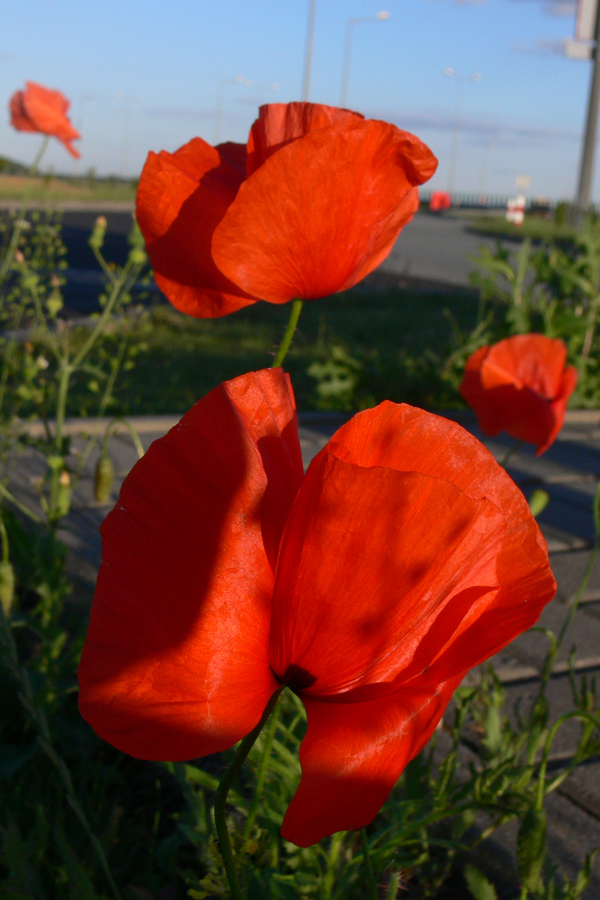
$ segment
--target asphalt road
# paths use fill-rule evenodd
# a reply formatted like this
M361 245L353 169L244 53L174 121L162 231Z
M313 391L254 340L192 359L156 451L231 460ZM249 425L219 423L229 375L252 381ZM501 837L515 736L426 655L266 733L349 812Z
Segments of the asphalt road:
M443 285L465 287L469 286L469 273L476 267L470 257L476 256L480 247L485 244L493 249L495 242L467 231L469 217L440 216L421 211L401 233L390 255L382 264L379 271L396 276L403 280L434 282ZM67 247L68 272L65 299L69 308L85 313L97 308L96 299L100 282L100 269L87 242L96 217L101 214L106 217L108 225L103 253L108 262L125 263L129 248L126 238L131 230L133 207L116 209L66 209L62 211L63 239Z

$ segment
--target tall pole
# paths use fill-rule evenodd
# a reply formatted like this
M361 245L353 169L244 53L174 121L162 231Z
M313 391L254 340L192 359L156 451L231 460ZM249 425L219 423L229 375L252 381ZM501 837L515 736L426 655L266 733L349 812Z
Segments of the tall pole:
M581 159L579 180L576 203L576 224L580 225L583 216L589 207L593 174L600 93L600 54L598 50L600 39L600 10L597 6L596 14L595 35L595 44L593 52L593 69L589 95L585 135Z
M316 4L316 0L310 0L309 5L309 13L308 18L306 42L302 93L301 97L302 101L307 102L310 94L311 74L312 65L314 30Z

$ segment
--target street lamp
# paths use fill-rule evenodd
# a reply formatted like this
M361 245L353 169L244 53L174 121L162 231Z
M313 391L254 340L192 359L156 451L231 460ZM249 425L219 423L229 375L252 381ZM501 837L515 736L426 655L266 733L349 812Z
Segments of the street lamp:
M312 61L314 37L314 32L316 5L316 0L309 0L309 6L305 50L304 67L301 100L307 102L309 98L312 69Z
M467 81L477 82L481 80L481 75L476 72L467 77L455 72L450 66L444 69L445 77L454 77L457 82L457 94L453 130L452 146L451 151L447 189L449 194L452 194L454 187L454 181L456 172L457 156L460 130L461 126L462 101L463 87Z
M342 83L340 97L340 106L345 108L347 104L352 38L352 29L357 24L364 24L379 21L384 21L389 19L391 15L389 11L380 11L373 16L356 17L350 18L347 22L344 49Z
M130 141L132 110L133 103L141 103L144 99L143 95L127 96L121 91L117 90L115 94L116 99L125 101L125 108L123 128L123 143L121 169L121 176L124 180L127 175Z
M219 81L217 92L214 121L214 126L213 145L219 144L220 138L221 126L224 102L225 87L229 85L233 85L237 84L249 87L253 86L253 81L241 75L231 78L224 78Z

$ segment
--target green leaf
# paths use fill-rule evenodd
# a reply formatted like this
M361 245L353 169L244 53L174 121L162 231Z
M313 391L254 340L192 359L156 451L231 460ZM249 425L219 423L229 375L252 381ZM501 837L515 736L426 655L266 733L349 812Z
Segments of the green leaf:
M537 810L533 806L528 809L523 818L520 825L517 838L517 861L519 873L523 884L526 888L532 891L538 890L541 880L542 865L544 860L547 823L544 808Z
M550 500L549 494L545 491L537 488L532 494L529 500L529 505L532 515L536 518L541 514L548 504Z
M471 864L466 864L464 871L464 876L470 893L475 900L498 900L498 896L494 886L480 870Z

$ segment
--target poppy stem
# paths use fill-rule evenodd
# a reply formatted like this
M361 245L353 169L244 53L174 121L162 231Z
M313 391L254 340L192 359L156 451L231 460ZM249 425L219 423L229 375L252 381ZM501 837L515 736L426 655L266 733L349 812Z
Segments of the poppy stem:
M217 789L214 805L214 816L220 851L233 900L244 900L237 874L231 841L226 822L226 805L228 793L236 777L274 707L284 686L282 686L271 697L258 724L240 743L232 761L221 780Z
M509 449L503 458L499 463L502 467L506 468L506 465L510 458L520 450L524 443L525 442L521 440L516 443L513 447Z
M303 305L303 300L297 299L293 301L289 320L283 338L271 367L277 367L281 366L289 348L297 326L298 321Z
M370 855L368 839L365 828L360 828L360 837L363 859L366 869L370 900L378 900L378 889L374 874Z

